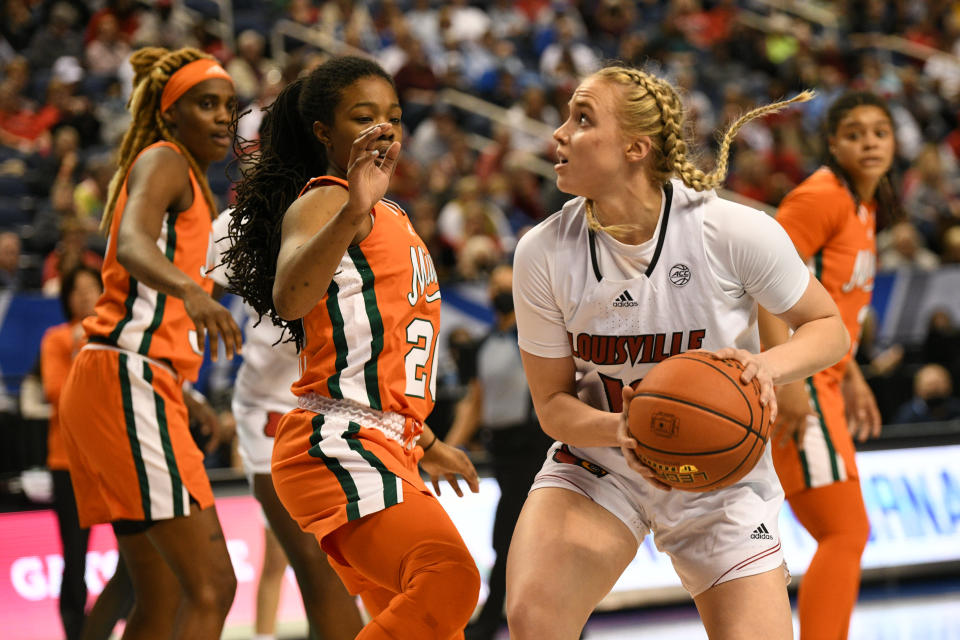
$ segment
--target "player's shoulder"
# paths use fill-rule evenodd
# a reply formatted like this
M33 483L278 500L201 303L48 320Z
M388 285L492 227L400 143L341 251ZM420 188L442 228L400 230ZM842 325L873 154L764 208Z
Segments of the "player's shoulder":
M521 236L516 249L516 255L539 254L546 252L553 254L568 245L576 243L578 239L584 232L586 228L585 214L585 199L579 196L565 203L561 209L540 222Z
M844 183L830 168L823 166L818 169L788 193L781 206L797 201L808 201L814 199L825 204L852 202L850 192Z
M68 340L72 339L73 327L68 321L60 324L49 327L44 333L42 339L43 341L54 342Z

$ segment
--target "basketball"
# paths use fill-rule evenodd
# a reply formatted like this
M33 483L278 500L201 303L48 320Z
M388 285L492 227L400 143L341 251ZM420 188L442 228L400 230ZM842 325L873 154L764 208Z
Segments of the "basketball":
M629 408L629 430L638 443L636 451L641 461L652 468L662 482L678 489L697 492L710 491L726 487L738 481L752 469L762 454L769 435L769 411L760 405L760 387L755 378L748 385L740 382L743 366L734 359L719 360L704 352L690 352L670 357L654 367L638 386Z

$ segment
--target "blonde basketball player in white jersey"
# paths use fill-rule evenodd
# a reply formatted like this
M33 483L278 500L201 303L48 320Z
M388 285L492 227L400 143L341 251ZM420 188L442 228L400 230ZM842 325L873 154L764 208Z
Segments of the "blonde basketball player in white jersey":
M632 388L655 363L684 350L707 349L745 364L744 382L757 378L764 402L775 417L773 385L800 379L841 359L849 343L834 302L804 266L784 231L766 214L719 198L712 190L725 178L729 146L739 127L751 119L808 98L809 94L752 111L733 124L720 145L717 169L706 175L687 160L681 100L669 82L633 68L607 67L584 80L572 95L569 117L556 132L558 188L577 197L522 238L516 252L514 290L520 349L541 428L556 441L526 501L510 547L507 574L508 622L513 640L577 638L593 609L613 586L651 531L658 548L669 555L685 589L693 596L710 638L791 638L792 626L777 520L783 497L768 451L740 483L709 493L667 491L637 459L626 425ZM791 341L761 354L757 325L758 302L796 329Z

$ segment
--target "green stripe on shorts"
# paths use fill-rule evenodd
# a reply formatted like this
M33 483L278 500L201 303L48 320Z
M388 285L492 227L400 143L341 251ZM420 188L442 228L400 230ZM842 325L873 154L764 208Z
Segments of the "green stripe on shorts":
M356 485L349 473L336 458L326 455L321 449L321 440L316 438L317 443L309 449L308 454L313 457L319 458L336 477L347 499L347 510L348 522L360 518L359 505L359 493ZM312 421L315 437L319 433L324 423L324 418L323 414L317 414ZM311 443L315 438L311 436Z
M133 406L131 387L127 366L128 358L126 354L120 353L119 358L119 375L126 428L138 477L142 506L145 520L151 520L151 508L149 496L149 485L136 428L136 421Z

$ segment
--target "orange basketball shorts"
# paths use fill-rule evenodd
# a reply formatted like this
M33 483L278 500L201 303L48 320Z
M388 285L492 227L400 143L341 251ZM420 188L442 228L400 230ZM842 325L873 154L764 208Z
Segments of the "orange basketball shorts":
M421 449L407 450L379 429L363 426L342 415L322 414L296 408L282 417L277 428L272 459L272 476L277 493L286 509L302 529L311 533L321 542L325 536L345 524L402 502L404 489L413 489L432 497L417 469Z
M213 493L203 465L203 455L193 440L179 380L168 367L131 352L89 345L79 352L61 394L60 416L78 508L80 525L84 527L116 520L162 520L189 514L191 497L203 509L213 504Z
M787 499L799 492L858 477L853 440L848 430L844 403L839 382L828 376L820 374L806 380L806 386L810 397L811 411L806 423L793 439L782 445L774 438L772 449L774 464Z

